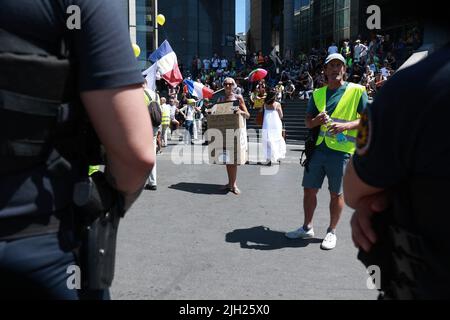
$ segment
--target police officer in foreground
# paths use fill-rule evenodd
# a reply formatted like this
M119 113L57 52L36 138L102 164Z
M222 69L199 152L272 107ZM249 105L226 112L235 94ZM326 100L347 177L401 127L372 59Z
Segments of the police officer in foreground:
M114 264L105 262L114 260L114 246L118 217L122 217L139 195L155 161L150 118L143 98L142 77L131 47L126 21L118 1L102 0L22 0L2 0L0 14L0 297L13 298L52 298L56 299L109 298L108 286L112 280ZM90 154L99 154L92 127L98 135L106 155L106 174L88 178L89 164L100 164ZM72 5L77 6L80 22L79 28L69 29L70 14L78 13L67 9ZM82 287L80 291L76 271L81 266ZM79 229L88 241L80 245ZM99 274L91 273L92 268L100 267Z
M386 83L371 106L366 110L360 125L357 153L349 164L344 180L344 191L346 203L356 210L351 221L353 242L360 250L358 258L368 267L375 266L380 269L373 279L379 279L380 298L391 299L450 299L450 242L447 229L450 224L450 213L448 202L450 187L450 147L447 122L450 117L450 42L424 60L398 73Z

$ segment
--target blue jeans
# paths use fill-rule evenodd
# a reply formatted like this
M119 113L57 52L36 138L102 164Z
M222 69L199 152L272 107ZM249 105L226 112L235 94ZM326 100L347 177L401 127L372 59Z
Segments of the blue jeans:
M68 272L68 267L77 265L74 254L69 248L70 244L65 243L64 237L57 234L51 234L47 235L39 236L4 242L0 242L0 298L3 296L8 299L44 299L67 300L81 300L85 299L102 300L110 300L109 290L101 291L86 291L73 289L69 289L67 282L74 273Z
M193 128L194 130L193 121L189 120L186 120L184 124L185 127L188 131L190 135L190 139L192 140L194 133Z

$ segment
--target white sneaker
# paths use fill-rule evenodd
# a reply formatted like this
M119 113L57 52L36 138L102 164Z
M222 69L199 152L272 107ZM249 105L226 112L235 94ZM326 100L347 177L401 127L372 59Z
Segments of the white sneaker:
M312 227L309 231L305 231L303 227L302 227L297 230L290 232L286 233L285 236L290 239L309 239L314 238L314 231Z
M327 233L327 234L321 245L321 248L324 250L331 250L335 248L337 243L337 236L333 233L329 232L331 233Z

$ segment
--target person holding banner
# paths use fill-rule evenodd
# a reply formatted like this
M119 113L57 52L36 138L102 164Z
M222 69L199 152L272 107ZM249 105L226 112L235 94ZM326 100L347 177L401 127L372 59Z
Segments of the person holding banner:
M224 96L219 98L217 102L219 103L228 102L239 101L239 109L236 114L241 114L247 121L250 117L250 113L248 111L243 98L241 95L236 95L233 90L238 86L233 78L224 78L223 85L225 92ZM242 194L237 185L237 165L235 164L225 166L227 169L228 180L229 180L227 185L225 185L224 190L234 193L236 195Z

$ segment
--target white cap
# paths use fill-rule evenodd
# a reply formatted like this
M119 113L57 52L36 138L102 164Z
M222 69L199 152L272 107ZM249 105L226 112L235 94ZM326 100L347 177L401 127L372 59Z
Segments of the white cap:
M335 53L330 55L326 58L325 65L326 65L332 61L333 60L337 60L341 61L344 65L346 64L346 60L345 59L342 55L338 53Z

